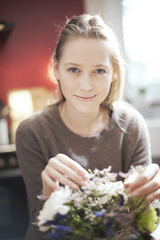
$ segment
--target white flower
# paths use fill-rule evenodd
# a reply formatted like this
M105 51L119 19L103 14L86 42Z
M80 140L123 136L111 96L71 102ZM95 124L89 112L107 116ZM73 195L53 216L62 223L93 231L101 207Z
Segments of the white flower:
M125 232L126 226L128 221L129 227L132 223L132 208L130 209L129 205L126 204L130 196L125 193L124 185L122 181L116 181L117 173L110 173L111 167L99 171L97 168L91 175L90 179L86 185L80 187L76 190L72 190L67 187L61 187L61 189L52 193L51 195L45 203L42 210L40 212L38 218L38 224L40 231L45 231L49 229L52 233L57 234L61 231L61 227L63 229L67 228L66 233L63 234L67 234L67 231L71 231L71 237L85 229L84 232L90 234L89 230L86 220L93 231L95 238L92 239L97 239L98 235L97 230L98 228L98 232L103 232L103 237L106 234L105 227L109 219L113 219L116 218L115 225L115 229L113 229L115 232L116 240L120 233L116 233L117 226ZM57 221L57 213L63 215L67 214L67 218L63 219ZM76 223L79 218L82 226ZM125 223L124 226L120 224L122 223L124 218ZM48 220L52 222L48 222L49 226L45 225ZM55 226L59 223L61 226ZM134 224L135 219L133 219Z
M45 231L48 230L49 227L47 226L42 226L45 222L49 220L53 220L53 215L54 217L57 213L61 213L59 214L64 215L68 213L69 209L69 207L65 205L64 205L68 200L71 195L72 191L72 190L67 187L61 187L61 189L53 192L44 204L43 209L39 212L39 216L37 217L38 221L38 226L39 226L41 231Z
M122 195L126 194L124 192L124 186L122 182L120 181L116 181L118 182L109 182L105 184L100 184L98 189L99 191L99 195L101 196L100 200L100 204L104 204L110 201L111 200L113 196L118 196L120 194L124 194Z

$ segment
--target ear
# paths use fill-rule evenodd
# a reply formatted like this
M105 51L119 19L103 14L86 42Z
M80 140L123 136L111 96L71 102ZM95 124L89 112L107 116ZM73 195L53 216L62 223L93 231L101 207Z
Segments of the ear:
M51 58L48 65L48 74L50 79L54 85L57 85L58 83L58 79L56 75L57 75L58 71L54 70L56 69L54 64L54 60L55 59Z
M59 65L57 60L56 60L54 56L53 61L53 68L54 74L58 82L59 76L58 69Z
M118 78L118 76L117 72L114 72L112 78L112 82L116 81Z

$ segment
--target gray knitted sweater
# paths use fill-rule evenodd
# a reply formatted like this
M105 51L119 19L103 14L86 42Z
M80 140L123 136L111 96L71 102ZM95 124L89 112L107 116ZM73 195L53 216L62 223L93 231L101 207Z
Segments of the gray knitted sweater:
M37 215L41 207L41 204L37 197L41 192L42 187L41 178L41 172L45 167L49 159L55 156L59 153L62 153L67 155L82 165L86 169L96 169L94 168L102 169L112 165L112 172L119 172L120 171L127 172L131 165L146 164L150 163L151 161L150 145L148 131L143 118L137 111L132 108L125 106L121 106L118 111L121 115L120 125L122 130L118 125L115 119L115 111L111 112L110 122L102 132L92 137L82 137L74 133L68 129L60 117L58 109L58 105L53 105L35 113L21 122L17 130L16 137L16 145L18 162L25 182L28 196L31 221L35 221Z

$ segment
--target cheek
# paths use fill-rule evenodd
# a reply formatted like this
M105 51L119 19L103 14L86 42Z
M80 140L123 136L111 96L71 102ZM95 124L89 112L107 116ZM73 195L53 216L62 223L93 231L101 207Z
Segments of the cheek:
M61 77L59 81L59 82L61 89L63 95L66 96L70 93L71 93L74 87L72 86L74 85L70 83L72 82L68 81L68 77L67 79L62 77Z
M67 85L65 84L64 83L61 79L59 82L61 90L64 96L67 91Z
M107 97L109 93L111 88L111 83L113 82L109 81L105 81L105 83L104 81L102 85L101 83L101 87L99 89L100 94L102 102L103 101L107 98Z
M103 88L103 94L106 98L107 97L110 91L110 88L111 84L107 84L106 87Z
M103 92L109 92L111 86L112 80L113 79L104 79L103 81L99 82L99 83L98 87L100 91L101 90Z

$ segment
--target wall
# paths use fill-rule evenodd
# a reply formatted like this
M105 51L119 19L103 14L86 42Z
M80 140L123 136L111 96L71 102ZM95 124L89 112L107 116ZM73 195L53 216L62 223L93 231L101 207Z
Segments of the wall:
M1 0L0 7L0 20L7 21L12 21L14 24L14 28L10 35L5 43L0 45L0 99L6 102L8 90L18 88L40 86L44 86L47 88L53 88L53 85L50 81L47 73L48 63L51 54L54 49L58 32L56 25L64 24L65 16L70 17L74 14L81 14L83 11L83 0L74 1L76 0L13 0Z
M122 19L121 0L84 0L84 8L86 12L86 13L93 14L100 14L101 16L104 20L113 30L115 32L121 46L122 52L123 54L124 52L123 40L122 25Z

